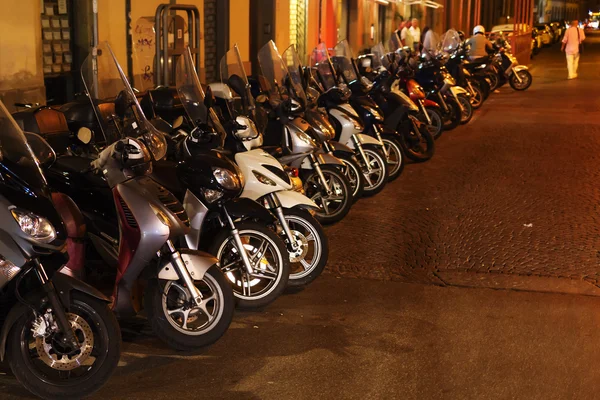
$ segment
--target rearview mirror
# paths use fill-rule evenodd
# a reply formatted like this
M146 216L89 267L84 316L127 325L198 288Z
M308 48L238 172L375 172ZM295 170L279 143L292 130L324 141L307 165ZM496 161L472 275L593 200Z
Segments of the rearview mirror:
M243 99L246 97L246 85L243 79L239 76L235 74L228 78L227 84Z
M92 132L89 128L85 127L81 127L77 132L77 139L81 142L86 145L90 143L92 139Z

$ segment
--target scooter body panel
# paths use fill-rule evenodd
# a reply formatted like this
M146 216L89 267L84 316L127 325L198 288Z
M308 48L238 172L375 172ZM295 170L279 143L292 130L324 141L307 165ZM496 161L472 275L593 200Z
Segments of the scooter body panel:
M245 185L241 196L255 200L267 194L284 190L290 190L292 187L286 173L283 169L280 162L269 154L259 149L248 151L235 154L235 160L245 179ZM270 183L264 183L259 180L257 176L261 175L269 179ZM274 170L281 171L274 174Z
M290 209L299 206L303 208L313 209L317 209L319 208L316 203L315 203L306 196L298 192L291 190L284 191L278 192L277 191L276 195L283 208Z

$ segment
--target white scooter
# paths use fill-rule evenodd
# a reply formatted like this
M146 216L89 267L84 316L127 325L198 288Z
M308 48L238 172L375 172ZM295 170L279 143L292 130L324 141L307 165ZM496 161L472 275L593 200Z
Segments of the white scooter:
M241 197L248 198L259 202L275 214L281 227L281 234L289 253L291 266L288 286L299 286L308 284L319 276L327 263L328 255L328 240L322 227L309 211L319 209L315 203L303 194L293 190L289 175L277 159L265 151L259 149L263 142L262 136L251 119L234 113L232 104L233 96L228 86L223 83L216 83L209 86L213 95L222 101L221 111L228 135L226 152L230 152L242 173L245 182ZM204 107L204 93L197 78L195 68L188 68L182 79L177 79L178 90L183 104L193 126L194 120L193 115L197 115L198 107ZM214 127L218 130L224 129L213 109L204 111L209 113ZM194 84L195 90L179 90L180 85L187 87ZM189 65L193 65L191 54L187 51L183 56L188 58ZM226 62L227 54L222 62Z

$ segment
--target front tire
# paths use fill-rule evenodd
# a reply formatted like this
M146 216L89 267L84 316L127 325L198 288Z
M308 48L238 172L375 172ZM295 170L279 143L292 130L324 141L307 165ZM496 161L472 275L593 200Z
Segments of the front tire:
M315 214L316 219L322 224L331 224L340 221L347 215L351 208L353 203L352 198L352 190L350 184L342 172L337 168L331 165L320 165L321 170L332 190L330 194L326 193L325 189L321 183L318 173L313 169L303 178L305 192L308 197L317 204L320 208Z
M517 72L513 72L510 77L509 81L510 85L514 90L521 91L527 90L532 84L532 76L530 72L526 70L522 70ZM522 80L522 82L519 82L515 74L519 74L519 76Z
M390 134L385 134L381 137L387 153L388 175L388 183L398 178L402 173L404 169L405 163L405 158L400 141L396 135Z
M457 101L453 97L449 97L445 99L445 101L449 109L447 116L447 120L444 125L444 129L448 131L453 130L461 124L462 116L462 111Z
M145 294L145 306L150 324L155 334L171 348L181 351L192 351L212 344L222 337L227 330L233 317L235 303L231 287L218 267L215 265L206 272L202 279L193 282L203 295L203 307L197 307L189 297L189 292L181 281L168 281L153 279L148 282Z
M329 253L329 246L328 239L321 225L308 211L297 208L283 210L284 216L297 242L300 242L300 247L295 251L291 250L287 238L284 233L282 237L288 247L290 258L290 272L288 286L293 287L304 286L315 280L322 272L327 264Z
M459 100L461 107L462 105L461 112L461 121L460 123L464 125L465 124L469 123L473 116L473 109L471 103L469 99L466 95L462 94L458 94L458 102Z
M340 159L344 164L344 174L350 184L352 191L353 202L355 202L363 196L364 188L364 177L362 173L361 169L354 155L342 152L334 152L334 155Z
M247 254L253 266L253 275L249 275L235 245L234 239L229 228L225 228L220 231L210 247L209 252L217 257L226 279L232 287L238 308L245 309L259 309L273 302L282 294L288 282L290 271L290 265L288 253L285 244L275 232L265 225L254 221L242 221L235 224Z
M380 147L372 145L363 145L363 152L364 152L371 171L369 172L368 168L363 159L359 157L359 164L361 167L365 182L363 196L369 197L381 192L387 183L388 179L388 165L384 155Z
M94 393L107 381L116 369L120 357L121 343L121 335L118 323L114 315L110 310L107 303L80 293L73 293L67 314L68 319L81 346L76 355L64 355L64 348L53 339L61 333L52 334L52 338L48 337L33 337L32 325L37 319L29 310L20 317L11 328L7 340L7 357L11 370L19 382L34 395L46 399L77 399ZM39 310L42 315L48 306Z
M475 81L471 81L470 84L471 87L473 92L470 99L472 108L476 110L480 108L483 104L484 100L484 96L483 92L479 83Z
M408 118L399 124L398 129L400 141L403 147L404 153L410 160L417 162L423 162L432 158L435 151L435 142L432 136L423 124L420 130L410 118Z
M434 107L425 107L431 122L431 124L427 124L427 121L423 118L422 122L426 124L428 130L436 141L442 134L445 128L444 123L443 117L439 109Z

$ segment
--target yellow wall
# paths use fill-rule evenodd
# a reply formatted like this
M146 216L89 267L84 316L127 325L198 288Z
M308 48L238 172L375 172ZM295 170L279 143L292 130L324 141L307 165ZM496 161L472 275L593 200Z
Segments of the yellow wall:
M240 55L243 62L249 62L250 58L250 0L230 0L230 8L229 25L230 29L229 36L229 46L230 48L237 43L240 51Z
M24 1L8 1L2 2L2 11L0 15L0 91L16 89L23 89L43 86L43 78L41 50L41 13L39 0L26 0Z
M290 7L289 0L276 0L275 28L275 41L276 45L280 52L285 51L290 44L289 31Z

